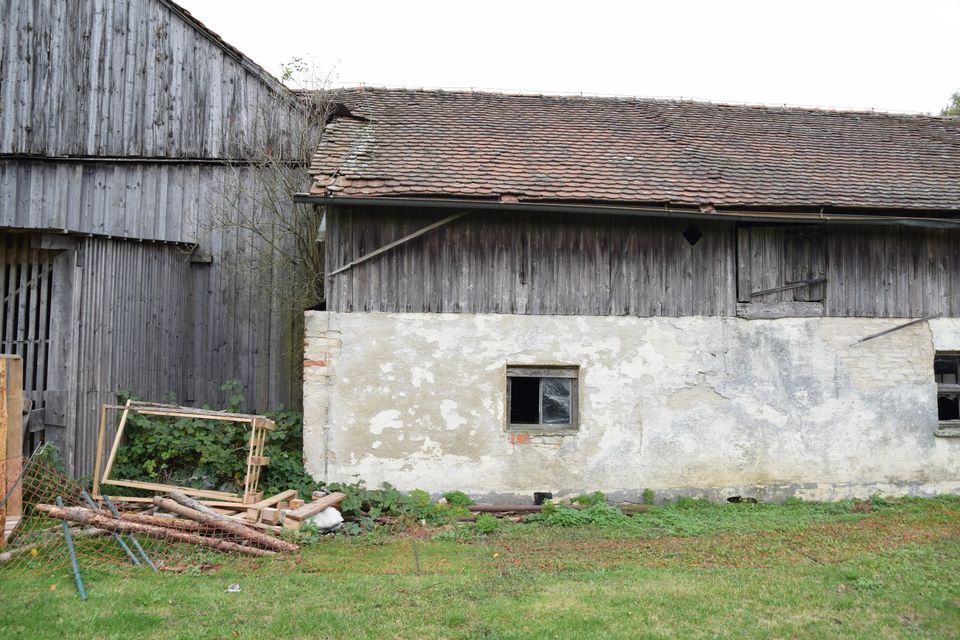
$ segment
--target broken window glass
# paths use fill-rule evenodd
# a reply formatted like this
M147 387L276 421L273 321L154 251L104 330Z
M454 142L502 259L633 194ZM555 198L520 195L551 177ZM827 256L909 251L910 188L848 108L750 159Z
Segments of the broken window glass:
M960 354L937 354L934 363L935 380L938 386L938 419L942 422L949 422L960 421Z
M542 378L542 424L561 425L570 424L571 408L571 380L567 378Z
M510 428L522 430L537 426L548 428L575 428L577 420L576 411L577 367L542 367L510 366L507 371L508 415Z

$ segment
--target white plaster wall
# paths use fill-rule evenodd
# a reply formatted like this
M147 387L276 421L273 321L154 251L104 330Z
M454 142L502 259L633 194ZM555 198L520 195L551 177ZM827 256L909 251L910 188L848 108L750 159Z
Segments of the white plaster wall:
M936 390L932 368L934 350L960 350L960 320L938 318L856 345L856 340L904 322L890 319L822 318L763 320L711 317L663 318L446 314L306 313L305 410L305 453L309 472L331 482L364 479L372 487L386 481L404 490L420 488L434 493L456 489L495 499L549 490L559 495L598 490L627 499L650 487L662 495L700 495L718 499L735 494L774 498L795 495L810 499L908 493L925 494L960 491L960 438L936 438ZM573 436L534 436L528 444L514 444L504 427L507 364L563 364L580 366L580 428Z

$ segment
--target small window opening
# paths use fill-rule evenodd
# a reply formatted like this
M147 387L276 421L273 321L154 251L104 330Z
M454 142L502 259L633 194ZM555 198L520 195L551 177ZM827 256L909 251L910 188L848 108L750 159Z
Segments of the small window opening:
M941 423L952 423L948 426L960 426L960 354L937 354L934 363L934 370L935 378L938 388L938 418Z
M690 225L684 230L683 235L687 242L692 246L696 245L703 236L703 234L699 227L695 225Z
M577 425L577 367L553 367L545 368L512 366L507 368L508 422L510 430L528 430L532 428L551 429L575 429Z

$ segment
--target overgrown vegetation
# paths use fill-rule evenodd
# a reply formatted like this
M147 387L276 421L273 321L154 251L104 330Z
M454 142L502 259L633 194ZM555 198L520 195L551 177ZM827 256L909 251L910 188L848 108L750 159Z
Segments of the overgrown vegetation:
M118 452L112 475L117 478L144 480L197 488L235 492L242 491L249 445L249 429L235 423L159 416L148 416L131 413L125 430L125 442ZM259 487L268 495L296 488L305 499L319 486L303 469L302 413L281 408L266 413L278 426L269 436L263 453L270 458L270 464L263 469ZM236 381L229 381L221 388L228 393L227 411L243 412L245 399L241 385ZM123 390L117 397L124 403L131 395Z
M378 519L389 518L396 524L402 526L447 524L469 515L468 507L473 501L465 494L458 491L445 494L444 501L433 502L429 493L421 490L415 490L405 493L386 483L379 489L369 489L362 480L350 484L333 483L326 486L326 490L343 492L348 496L340 506L340 510L344 517L355 522L346 522L344 528L345 532L355 534L372 529Z

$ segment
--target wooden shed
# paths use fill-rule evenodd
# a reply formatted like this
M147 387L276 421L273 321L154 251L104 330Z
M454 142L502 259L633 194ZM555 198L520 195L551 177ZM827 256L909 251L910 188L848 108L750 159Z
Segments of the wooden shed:
M0 352L23 356L26 397L31 411L26 448L43 438L58 445L75 475L91 473L99 404L113 401L121 388L150 401L173 395L182 403L219 405L225 399L220 385L233 378L242 381L251 410L299 403L300 316L276 302L287 278L274 268L251 282L244 265L269 250L241 228L215 223L213 216L223 185L243 179L243 173L253 171L254 150L269 148L289 153L283 123L292 95L280 82L169 0L31 0L0 4L3 38L0 42L0 320Z
M346 90L312 165L314 185L301 199L327 208L327 310L306 313L305 445L308 470L323 480L355 478L436 492L459 489L490 499L537 492L580 493L597 490L636 500L647 487L666 495L835 498L886 493L939 493L960 491L960 119L943 117L625 98L366 88Z

